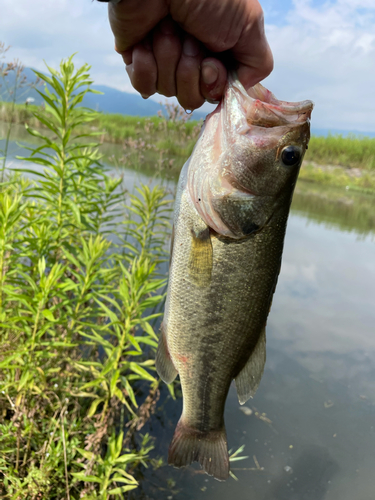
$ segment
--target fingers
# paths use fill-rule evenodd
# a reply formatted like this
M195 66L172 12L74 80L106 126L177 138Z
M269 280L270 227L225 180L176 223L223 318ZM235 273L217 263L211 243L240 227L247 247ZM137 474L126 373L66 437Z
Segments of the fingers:
M178 26L170 19L166 17L154 31L151 44L149 38L135 45L131 54L126 58L129 63L127 69L133 87L145 98L157 92L168 97L176 96L181 106L188 110L193 110L201 106L206 98L213 102L220 98L225 82L226 74L224 66L213 58L207 58L202 69L206 84L201 78L201 64L203 57L202 45L193 37L186 34L181 42Z
M248 22L239 39L232 51L234 56L238 62L238 77L246 89L248 89L269 75L273 69L273 56L265 35L264 28L264 18L262 9L259 3L255 0L252 1L252 9L249 13L249 17Z
M133 49L132 56L132 63L126 67L129 77L134 88L145 98L147 98L156 92L157 74L157 66L150 41L147 37L143 42L136 44Z
M127 64L127 71L133 86L145 99L156 92L167 97L176 96L181 106L188 110L194 110L201 106L205 100L214 103L219 101L224 91L227 77L227 71L223 63L216 58L210 57L203 59L202 47L194 37L186 35L182 43L178 34L178 27L168 18L163 20L153 34L153 44L147 39L140 43L135 45L132 51L128 51Z
M200 91L200 66L203 56L199 42L193 37L186 34L184 38L181 57L176 72L177 98L181 106L186 110L193 110L201 106L204 102L204 98Z
M251 65L240 64L237 71L238 77L241 82L246 90L248 90L256 84L268 76L272 72L273 68L273 58L272 53L267 43L267 48L264 49L264 53L263 58L259 61L257 60L253 61Z
M264 29L263 12L258 0L151 0L127 0L116 4L109 4L109 14L112 30L115 36L116 50L122 55L133 86L145 97L157 92L166 96L176 95L181 105L186 109L195 109L203 104L205 99L211 102L218 101L223 94L227 77L226 66L216 57L205 57L206 51L231 53L233 60L237 63L239 79L247 90L267 76L273 70L273 57L265 36ZM149 37L149 42L144 42L145 37Z
M247 89L266 77L273 70L273 58L264 31L264 24L263 11L258 0L191 0L187 1L177 0L169 0L169 9L174 20L180 24L185 31L200 40L210 51L217 52L230 51L238 66L238 74L241 81Z
M136 44L141 42L147 35L168 13L168 9L165 0L152 0L152 4L150 7L150 0L126 0L115 5L110 2L108 10L110 25L115 38L115 46L118 53L122 54L130 49Z
M223 94L227 78L227 71L223 63L217 59L210 57L203 60L201 64L201 79L200 90L202 95L208 102L213 103L218 102Z
M157 81L156 88L157 92L168 97L176 96L181 106L188 110L193 110L201 106L206 98L212 100L218 99L218 88L216 81L220 75L220 85L223 78L223 67L219 63L219 70L215 78L211 79L212 71L209 66L213 62L208 59L208 69L206 73L209 79L208 84L201 84L201 64L203 57L202 45L193 37L189 35L183 37L177 24L173 22L171 18L165 18L154 31L153 38L153 52L157 67Z
M181 56L182 46L179 35L179 30L177 24L172 21L171 18L165 18L154 31L153 38L153 51L157 67L157 82L156 86L157 92L167 97L175 96L177 94L176 73L179 61Z

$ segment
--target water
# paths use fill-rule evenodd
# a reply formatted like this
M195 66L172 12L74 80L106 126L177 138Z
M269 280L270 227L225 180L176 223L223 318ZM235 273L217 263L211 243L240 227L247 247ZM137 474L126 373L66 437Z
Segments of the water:
M130 494L130 498L216 500L232 498L264 500L368 500L374 497L375 485L375 298L375 198L341 190L325 189L317 185L298 182L286 236L282 268L267 327L267 361L264 375L256 396L246 404L253 414L247 415L240 410L234 387L229 393L225 415L229 447L235 449L245 444L243 454L250 458L232 463L232 469L237 478L221 483L200 472L198 464L178 470L165 465L155 470L151 467L145 470L140 489ZM181 411L181 400L173 401L164 388L155 415L144 430L156 437L152 456L166 459L169 443ZM150 177L144 173L125 170L125 182L130 189L139 181L149 181ZM10 154L14 157L16 146L13 141ZM111 155L121 150L113 147Z
M229 480L222 484L192 469L176 470L166 467L146 475L147 479L156 485L153 490L145 481L143 487L150 498L163 498L157 491L157 486L164 486L170 477L176 484L174 499L205 499L250 498L258 500L368 500L374 496L375 480L373 472L375 465L375 349L374 323L375 273L374 241L371 235L359 237L354 231L335 229L292 212L288 227L282 268L267 328L267 360L265 372L256 396L245 405L254 411L249 417L240 411L235 389L231 388L226 407L225 417L229 447L236 449L244 443L244 454L251 456L246 460L234 462L232 469L240 481ZM158 450L164 457L182 406L167 399L150 431L163 438L156 441ZM256 460L264 470L240 470L256 468ZM272 422L258 418L263 415ZM168 421L162 416L165 412L168 416Z

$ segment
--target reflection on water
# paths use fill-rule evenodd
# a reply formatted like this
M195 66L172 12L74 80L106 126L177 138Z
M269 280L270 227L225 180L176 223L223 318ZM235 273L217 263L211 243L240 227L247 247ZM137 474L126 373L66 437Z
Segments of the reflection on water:
M347 191L340 188L325 187L320 185L309 182L300 181L297 185L293 199L292 210L295 213L299 213L308 218L323 223L326 227L339 228L346 231L353 231L359 234L375 233L375 200L373 195L368 195L351 190Z
M234 387L229 393L225 415L229 447L236 449L244 443L248 459L232 463L237 479L221 483L201 473L198 465L178 470L165 465L155 470L150 467L144 473L141 489L130 493L129 498L197 500L205 499L226 500L230 498L264 500L366 500L374 499L375 482L375 244L373 236L375 232L374 198L349 192L325 189L312 184L298 183L287 232L282 269L267 328L268 346L265 374L255 397L245 405L254 410L249 417L240 410ZM172 401L163 388L161 402L147 429L156 438L153 456L166 458L170 440L181 411L181 400ZM146 173L126 172L126 184L131 187L137 180L148 180Z
M136 186L142 183L152 186L161 183L174 192L175 185L175 181L170 179L169 174L161 178L156 172L151 169L150 163L146 163L142 168L133 169L121 167L121 159L124 155L124 151L121 145L115 144L104 144L100 146L99 150L103 156L102 162L106 165L109 174L117 177L121 176L123 179L122 187L132 194ZM37 171L43 171L43 167L35 164L30 167L30 163L18 159L17 157L30 157L30 151L26 148L32 145L40 144L40 140L30 135L26 130L24 126L18 125L13 125L12 129L11 140L9 144L7 159L7 168L12 170L23 169L33 169ZM5 142L4 138L6 134L8 124L0 121L0 151L4 148ZM31 174L27 173L27 177L38 179L38 177ZM42 131L48 135L48 131Z
M300 215L292 214L289 222L282 269L267 328L268 346L265 373L255 398L245 405L254 410L249 417L240 410L234 386L230 391L225 416L229 447L235 449L245 443L244 454L250 457L246 460L234 462L232 468L239 480L220 483L205 475L200 474L197 466L178 471L166 466L157 471L147 471L143 489L148 498L165 498L159 488L175 483L173 497L180 499L225 499L235 496L257 500L368 500L374 497L375 485L375 339L375 243L369 236L360 238L353 232L345 232L325 226ZM181 402L172 402L167 398L150 428L159 438L156 442L158 453L166 458L168 445L181 410ZM256 470L256 460L264 470Z

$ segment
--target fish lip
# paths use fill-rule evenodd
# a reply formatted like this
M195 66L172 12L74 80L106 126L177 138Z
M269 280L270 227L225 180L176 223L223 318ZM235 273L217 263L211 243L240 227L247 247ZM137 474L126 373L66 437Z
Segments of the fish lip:
M310 122L311 114L315 104L311 100L307 100L296 102L291 102L279 100L268 90L259 83L252 87L247 92L240 82L235 72L231 72L228 78L227 97L229 92L234 90L238 100L241 102L242 108L248 125L266 128L272 128L280 126L284 126L299 125Z

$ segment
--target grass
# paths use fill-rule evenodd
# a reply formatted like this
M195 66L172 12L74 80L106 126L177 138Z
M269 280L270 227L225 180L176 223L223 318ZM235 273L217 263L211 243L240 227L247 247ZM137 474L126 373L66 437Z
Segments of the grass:
M344 137L341 135L328 135L327 137L317 136L312 136L309 144L309 148L304 159L307 163L312 162L322 165L329 165L342 166L346 168L356 168L368 170L375 170L375 138L366 137L351 135Z
M166 115L147 117L128 116L117 114L96 113L96 117L90 123L89 130L97 132L100 142L116 143L121 144L130 139L136 140L140 139L146 143L151 145L159 150L163 150L175 156L184 156L189 155L193 148L201 127L201 122L194 120L187 120L188 115L184 116L177 105L166 105ZM12 117L12 122L18 124L28 124L33 127L45 127L34 115L40 111L40 106L20 104L15 104L13 109L12 103L0 102L0 121L10 122ZM88 131L88 126L80 127L80 131Z
M338 167L331 166L327 167L305 162L300 172L299 177L301 179L321 184L330 185L344 188L347 190L357 190L366 193L375 194L375 170L365 170L354 172L349 169L343 169L342 167Z
M176 114L176 108L172 106L167 117L162 116L142 117L113 114L98 113L96 118L90 123L90 127L100 133L100 142L108 142L121 143L130 138L140 138L146 141L151 140L160 149L167 149L174 155L185 156L189 154L200 130L201 123L193 120L184 121L175 116L173 120L170 115ZM306 163L315 163L319 165L330 165L368 170L375 170L375 138L350 135L346 137L339 135L329 135L325 136L312 136L305 159ZM39 106L16 104L13 119L14 123L30 123L34 126L41 125L35 118L33 113L39 110ZM0 121L10 121L11 103L1 102L0 107Z

